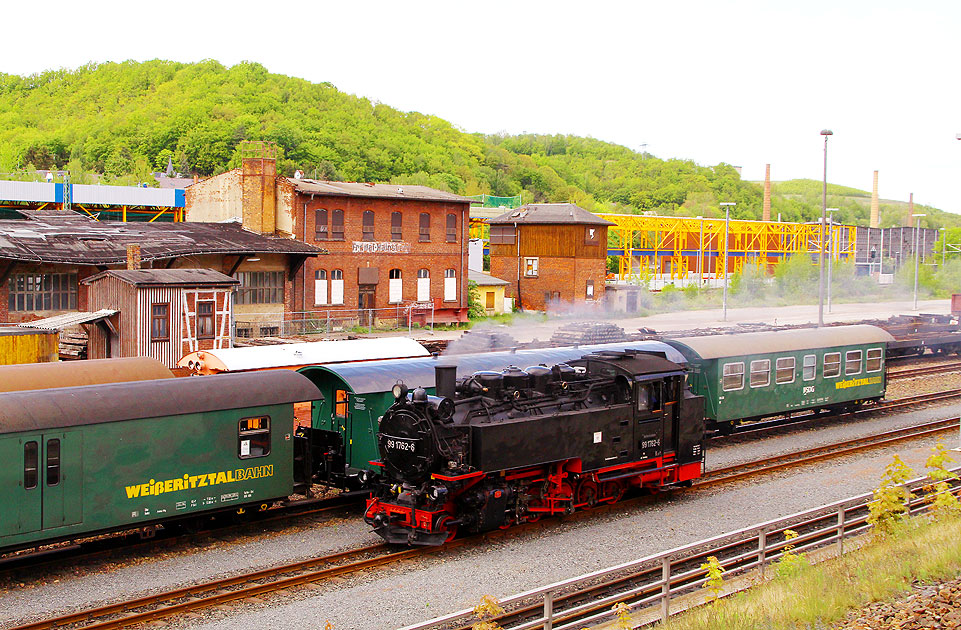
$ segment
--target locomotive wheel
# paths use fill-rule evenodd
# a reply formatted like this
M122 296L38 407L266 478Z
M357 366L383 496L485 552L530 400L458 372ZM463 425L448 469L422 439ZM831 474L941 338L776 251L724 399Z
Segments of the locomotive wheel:
M454 520L453 517L448 515L441 518L438 522L436 527L436 531L447 532L448 535L444 542L449 542L455 538L457 533L457 525L449 525Z
M583 507L583 509L589 509L595 506L598 500L598 488L596 483L590 479L583 479L578 483L575 498L575 504Z
M623 497L626 491L626 487L619 481L605 482L602 487L603 495L603 501L609 503L615 503Z

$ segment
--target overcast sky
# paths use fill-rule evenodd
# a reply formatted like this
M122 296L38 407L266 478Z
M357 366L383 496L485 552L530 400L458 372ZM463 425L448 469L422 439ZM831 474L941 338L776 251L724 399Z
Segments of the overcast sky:
M259 61L273 72L334 84L339 89L399 108L438 115L468 132L559 133L590 136L667 158L691 159L706 166L720 162L741 166L744 179L763 180L764 165L770 162L773 180L822 177L823 128L834 130L828 146L828 181L871 191L873 170L880 170L880 197L905 200L912 191L917 202L961 213L961 99L958 70L961 5L957 0L899 1L755 1L513 2L222 2L166 3L48 1L11 3L3 9L4 34L0 41L0 71L20 75L96 62L161 58L189 62L211 57L229 66L243 60Z

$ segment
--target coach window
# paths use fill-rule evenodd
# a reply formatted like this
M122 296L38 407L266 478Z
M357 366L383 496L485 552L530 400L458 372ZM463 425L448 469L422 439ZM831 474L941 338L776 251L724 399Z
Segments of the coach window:
M827 353L824 355L823 376L825 378L831 378L839 376L841 370L840 366L841 360L841 355L838 351L837 353Z
M816 375L816 370L817 360L816 355L805 355L803 359L803 372L802 377L804 381L810 381L815 379Z
M391 212L391 241L402 241L402 213L397 211Z
M345 240L344 231L344 211L340 209L334 209L331 214L332 219L331 222L331 240L337 241L341 241Z
M363 211L362 220L362 241L374 241L374 212L370 210Z
M770 373L771 363L768 358L763 360L756 360L751 362L750 385L752 388L769 386L770 382Z
M60 448L61 444L59 439L49 439L46 445L46 486L55 486L60 483L61 461Z
M151 308L151 341L169 341L169 304L153 304Z
M328 216L328 209L317 209L315 212L315 240L321 241L325 241L329 239Z
M776 384L785 384L794 382L795 376L796 359L793 357L783 357L776 359Z
M723 366L723 376L722 385L724 391L730 391L743 389L744 383L744 362L738 362L736 363L728 363Z
M243 459L267 456L270 452L270 416L265 416L244 418L239 421L239 429L238 433L239 441L238 456Z
M338 418L346 418L348 413L348 394L346 390L335 390L335 398L334 415Z
M430 242L430 213L420 213L419 218L419 242Z
M877 372L881 370L882 366L882 348L873 348L867 350L866 357L866 372Z
M197 335L198 339L213 339L215 326L214 321L214 301L199 301L197 304Z
M862 351L857 350L855 351L847 351L845 357L845 375L853 375L861 373L862 365Z
M35 440L24 443L24 489L31 489L36 488L38 484L38 467L39 463L38 452L38 444Z

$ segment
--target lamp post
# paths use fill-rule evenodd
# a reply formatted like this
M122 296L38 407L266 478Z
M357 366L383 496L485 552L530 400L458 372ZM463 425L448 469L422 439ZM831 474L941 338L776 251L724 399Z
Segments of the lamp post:
M827 309L830 314L832 311L832 262L835 254L835 250L833 240L833 213L837 211L837 208L827 208L826 211L830 216L828 220L828 244L827 299Z
M819 133L824 137L823 166L822 209L820 229L819 268L819 280L818 291L819 297L818 320L818 327L823 327L824 323L823 313L824 309L824 251L825 247L824 228L826 221L826 193L827 153L828 137L834 134L830 129L824 129Z
M698 279L698 293L700 293L702 282L703 284L703 251L704 221L703 216L697 216L696 218L700 220L700 234L698 244L698 259L697 263Z
M723 321L727 321L727 305L728 283L728 258L729 236L729 223L730 207L736 205L736 202L721 202L719 205L725 208L725 227L724 248L723 271L724 276L723 293Z
M919 269L920 252L918 250L918 246L919 240L918 236L919 232L919 219L925 216L925 214L915 214L914 236L915 243L914 247L915 265L914 294L914 310L918 310L918 291Z
M942 227L938 229L942 234L942 263L941 268L943 269L945 262L945 256L947 244L946 239L946 227Z

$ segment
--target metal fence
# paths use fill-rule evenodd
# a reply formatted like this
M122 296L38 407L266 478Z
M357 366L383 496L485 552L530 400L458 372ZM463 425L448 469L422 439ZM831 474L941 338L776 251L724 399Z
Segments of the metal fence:
M651 608L654 614L659 606L661 622L682 609L671 610L671 599L701 590L705 573L699 566L710 556L718 557L727 578L756 569L762 578L771 565L784 556L786 547L791 546L792 553L835 547L838 555L844 552L845 539L867 532L872 526L867 522L868 505L874 496L868 493L666 551L528 591L500 600L500 605L507 611L542 604L543 613L536 618L505 626L510 630L573 630L610 621L615 617L610 608L623 601L634 612ZM595 588L599 583L628 579L631 585L601 598L578 599L574 605L554 608L557 600ZM400 630L424 630L442 627L452 623L469 623L475 617L471 608L409 626ZM909 501L909 511L912 515L927 511L930 506L930 497L919 496ZM925 476L903 485L913 492L933 482ZM789 529L799 533L796 538L787 541L784 534ZM950 491L957 493L959 485L956 479Z
M425 322L426 327L433 327L434 305L429 303L408 303L386 308L358 309L327 309L302 312L276 313L242 313L233 325L234 338L253 338L266 337L323 335L338 332L368 332L378 330L409 329L420 328L421 324L411 322L412 316Z

